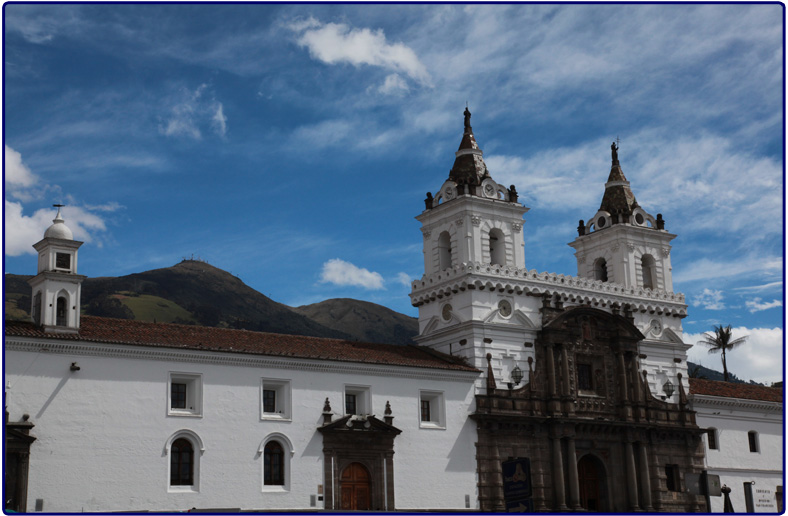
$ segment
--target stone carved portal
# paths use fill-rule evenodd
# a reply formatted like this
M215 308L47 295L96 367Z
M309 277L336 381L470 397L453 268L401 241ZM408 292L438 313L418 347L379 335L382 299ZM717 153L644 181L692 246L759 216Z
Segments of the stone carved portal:
M395 511L394 482L394 439L401 431L387 422L379 420L373 415L367 416L345 416L335 421L327 421L317 430L323 435L324 475L327 480L325 491L325 510L352 510Z
M341 475L340 488L341 506L341 510L354 510L366 511L371 509L370 500L370 475L366 468L361 464L357 462L353 462L344 469Z

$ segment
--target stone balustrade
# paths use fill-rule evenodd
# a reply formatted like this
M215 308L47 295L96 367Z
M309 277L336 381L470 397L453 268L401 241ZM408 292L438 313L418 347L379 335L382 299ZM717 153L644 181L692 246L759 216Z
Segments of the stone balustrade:
M686 316L685 296L683 294L639 287L627 287L621 284L546 272L539 273L535 269L529 270L510 266L486 264L476 262L465 262L439 272L424 276L419 280L412 281L412 291L410 295L413 306L419 306L467 289L485 289L513 293L539 296L546 295L560 295L563 301L581 304L589 304L606 306L616 304L620 306L627 304L638 310L681 316Z

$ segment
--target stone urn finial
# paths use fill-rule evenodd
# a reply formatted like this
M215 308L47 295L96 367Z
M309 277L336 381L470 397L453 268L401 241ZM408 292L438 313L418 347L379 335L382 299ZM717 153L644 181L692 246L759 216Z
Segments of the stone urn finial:
M330 404L329 398L327 397L325 401L322 414L324 419L323 423L324 425L330 423L332 419L332 410Z

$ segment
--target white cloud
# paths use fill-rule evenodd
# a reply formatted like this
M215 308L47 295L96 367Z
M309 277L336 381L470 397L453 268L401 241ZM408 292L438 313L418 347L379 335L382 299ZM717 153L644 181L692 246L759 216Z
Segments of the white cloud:
M20 153L5 144L5 163L6 173L5 180L6 192L21 202L5 199L4 230L5 254L9 256L17 256L25 254L36 254L32 246L42 238L46 230L51 224L56 212L51 208L39 209L31 215L25 215L23 203L39 199L43 192L61 191L56 185L43 185L38 177L24 164ZM93 242L96 234L107 230L104 220L93 212L113 212L123 207L117 203L111 202L104 205L92 207L67 206L62 210L62 214L75 239L85 242ZM101 245L100 240L95 243Z
M768 385L782 379L783 373L783 328L756 328L738 327L732 329L733 339L747 336L747 342L733 350L726 353L728 370L742 380L751 380ZM695 334L685 333L683 337L684 342L693 346L688 353L688 359L694 363L698 363L715 370L722 371L722 364L719 354L709 354L707 347L698 344L703 338L703 334ZM708 332L713 335L713 329Z
M43 238L44 232L51 225L56 213L52 208L39 209L29 216L24 215L22 204L5 200L5 254L9 256L17 256L25 254L36 254L32 245ZM71 229L75 240L86 242L92 242L96 233L106 231L105 221L100 217L83 208L74 206L66 206L62 211L62 215L68 228ZM98 241L99 247L102 242Z
M5 144L4 158L5 170L5 182L6 188L11 187L27 187L31 186L37 182L37 178L22 161L21 154Z
M757 297L747 301L744 303L751 313L753 313L769 309L782 306L782 301L776 299L770 302L762 302L761 298Z
M304 22L297 22L290 25L291 30L300 34L296 42L301 46L308 48L311 56L327 64L348 63L354 66L368 65L381 67L385 69L403 73L427 87L431 84L430 75L413 50L401 43L388 43L382 29L372 30L367 28L357 29L341 23L323 23L311 18Z
M694 305L703 307L708 310L722 310L726 308L723 299L723 292L720 290L713 290L706 287L701 293L693 297L692 301Z
M397 281L403 285L407 287L411 287L411 277L407 274L403 272L399 272L397 276Z
M379 273L370 271L340 259L333 259L324 263L321 275L321 283L330 283L341 286L357 286L372 290L384 289L383 278Z
M208 84L202 84L193 91L183 88L179 93L177 100L171 101L173 105L169 109L169 114L159 128L160 133L167 136L186 137L199 140L203 137L202 128L208 125L215 134L221 137L225 137L227 130L227 117L223 111L223 104L215 100L211 91L209 95L203 95L208 89Z

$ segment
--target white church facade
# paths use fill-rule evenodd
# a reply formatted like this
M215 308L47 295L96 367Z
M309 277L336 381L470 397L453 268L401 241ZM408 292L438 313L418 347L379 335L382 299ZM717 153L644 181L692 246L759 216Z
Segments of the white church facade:
M5 322L6 486L6 507L32 512L217 509L270 510L443 510L506 511L510 502L503 462L524 459L530 464L528 507L536 511L705 511L705 498L686 491L685 476L713 467L706 453L706 424L725 426L690 391L681 322L688 313L683 294L673 292L670 253L674 234L665 231L665 221L639 206L612 147L612 164L600 209L579 227L573 246L579 269L576 277L525 269L524 214L516 189L495 183L487 169L466 109L463 137L448 179L425 200L425 210L419 215L424 245L424 276L412 283L411 303L419 309L419 346L400 346L80 316L81 276L76 272L79 247L59 214L38 244L38 274L30 282L33 289L32 322ZM771 454L782 450L782 441L761 439ZM769 464L770 482L779 482L778 466Z

